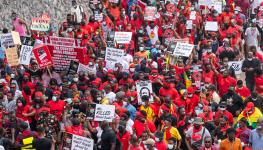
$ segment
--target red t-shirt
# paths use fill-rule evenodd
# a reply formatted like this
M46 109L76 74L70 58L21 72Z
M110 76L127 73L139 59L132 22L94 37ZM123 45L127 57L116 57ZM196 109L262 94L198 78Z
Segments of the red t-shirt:
M146 128L145 125L146 127L146 125L138 120L135 120L134 122L133 129L135 129L135 132L138 138L140 137ZM151 133L153 133L157 130L156 129L155 125L151 122L147 120L146 123L147 124L149 129Z
M60 122L62 120L62 116L63 110L64 112L65 101L61 100L57 100L59 101L55 102L52 100L50 100L47 104L49 105L50 109L50 113L56 116Z
M226 110L222 113L224 114L220 116L223 117L221 116L226 116L228 118L230 126L231 125L233 124L233 115L228 111ZM220 111L222 110L219 110L215 113L214 118L215 120L219 119L220 115Z
M263 84L263 75L262 75L258 77L255 77L255 80L256 90L258 93L259 94L263 94L263 89L261 88L260 90L260 86L262 86Z
M238 88L238 87L235 88L235 92L239 95L244 98L248 98L246 97L250 96L250 91L247 87L243 86L242 88Z
M127 131L126 132L122 137L120 137L120 133L117 133L117 137L118 139L122 144L122 150L128 150L130 137L131 134Z
M161 142L156 142L155 145L156 149L159 150L167 150L167 146L165 142L163 141Z
M217 84L218 82L219 95L222 96L227 93L230 86L236 86L236 79L232 78L234 77L229 76L225 78L223 78L222 74L219 74L217 80L218 81Z
M208 73L205 71L204 70L202 74L203 80L204 81L206 81L212 84L214 84L215 83L214 76L215 78L214 73L211 69Z

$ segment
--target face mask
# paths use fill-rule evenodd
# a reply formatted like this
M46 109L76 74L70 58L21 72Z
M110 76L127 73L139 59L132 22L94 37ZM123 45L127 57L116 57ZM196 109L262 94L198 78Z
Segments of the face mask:
M18 107L22 107L24 105L21 103L22 102L18 103Z
M185 7L186 6L181 6L181 9L184 9Z
M57 97L56 96L52 96L52 99L55 103L57 101Z
M161 141L160 140L160 139L156 137L155 140L157 142Z
M146 105L145 102L141 102L141 105L145 106Z
M247 58L248 61L252 61L254 59L252 58Z
M75 82L78 82L79 79L77 78L73 78L74 83Z
M114 67L114 71L117 71L118 69L118 67Z
M212 52L212 49L207 49L207 52L210 53Z
M258 99L256 98L252 98L253 101L256 101Z
M135 70L135 68L130 68L130 72L134 72Z
M234 11L234 12L237 16L238 12L238 11Z
M38 105L36 105L36 109L39 109L41 107Z
M190 98L193 97L193 94L188 94L189 99Z
M159 45L155 45L156 48L159 48L161 46Z
M174 146L171 144L169 144L167 145L168 149L173 149Z
M97 100L100 101L102 100L102 97L97 97Z
M144 47L139 47L139 50L142 51L144 50Z
M125 106L127 106L127 102L124 101L123 104Z

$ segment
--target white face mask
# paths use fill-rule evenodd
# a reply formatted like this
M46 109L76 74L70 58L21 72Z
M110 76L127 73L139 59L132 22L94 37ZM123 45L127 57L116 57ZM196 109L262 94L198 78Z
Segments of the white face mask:
M239 12L238 11L234 11L235 14L237 15Z
M167 145L168 149L173 149L174 145L170 144Z
M97 100L100 101L102 100L102 97L97 97Z
M161 141L160 140L160 139L156 137L155 140L157 142Z
M78 82L78 78L73 78L74 83L75 82Z
M139 50L142 51L144 50L144 47L139 47Z
M247 58L248 61L252 61L254 59L252 58Z
M57 101L57 97L56 96L52 96L52 100L55 101Z
M188 97L191 98L193 97L193 94L188 94Z
M123 103L123 106L127 106L127 102L125 100Z
M145 102L141 102L141 105L145 106L146 105Z
M114 67L114 71L117 71L118 69L118 67Z
M130 68L130 72L134 72L135 70L135 68Z

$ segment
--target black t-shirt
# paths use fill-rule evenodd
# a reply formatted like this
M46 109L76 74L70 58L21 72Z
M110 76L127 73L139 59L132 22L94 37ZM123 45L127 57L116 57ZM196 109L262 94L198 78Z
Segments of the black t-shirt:
M111 145L112 143L116 143L116 135L114 131L110 128L106 129L105 129L102 134L101 137L101 150L109 150L111 149Z
M33 144L32 142L33 147L37 150L50 150L51 148L52 143L51 139L45 138L40 138L38 139L34 139Z
M250 61L246 59L244 61L242 66L242 70L245 68L255 68L253 69L260 67L260 61L256 58L254 58ZM249 71L251 72L246 72L246 79L254 80L254 71Z

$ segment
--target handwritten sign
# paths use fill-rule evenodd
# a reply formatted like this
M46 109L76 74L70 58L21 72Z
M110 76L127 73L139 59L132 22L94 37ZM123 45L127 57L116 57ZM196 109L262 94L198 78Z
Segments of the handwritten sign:
M5 50L6 54L6 56L8 63L10 67L19 65L19 60L17 52L17 48L15 47L11 47L13 48L9 48Z
M32 18L32 23L30 28L32 29L30 30L43 31L49 31L50 27L50 20L49 16L45 14L46 15L42 15L41 17L36 18Z
M218 31L218 23L217 22L207 21L205 25L205 30L208 31Z
M84 137L76 135L75 136L73 133L72 138L71 150L93 150L94 143L93 139L91 139Z
M241 68L242 68L243 61L232 61L228 62L228 65L234 69L236 75L240 75L242 72Z
M39 66L39 68L44 68L50 66L54 65L53 64L52 60L51 55L47 46L45 45L41 45L37 47L36 47L33 49L33 53Z
M109 0L109 2L113 3L117 3L116 4L120 1L118 0Z
M115 41L120 44L128 44L131 40L132 36L132 32L115 32L114 41Z
M140 104L142 101L141 97L145 95L149 97L149 101L152 102L153 102L153 98L152 93L153 93L152 88L152 82L150 81L139 81L141 82L136 82L136 89L138 97L138 103Z
M144 19L150 21L152 21L156 19L155 17L156 11L157 13L157 8L155 7L149 6L148 5L145 9Z
M33 51L33 46L22 45L20 52L20 64L27 65L29 65L31 57L32 49Z
M94 117L94 121L105 121L112 122L113 117L114 119L115 110L115 106L113 105L106 105L96 104L96 108Z
M5 34L1 34L0 37L1 43L1 47L5 48L6 49L10 47L10 46L14 46L14 42L12 36L12 34L11 33L7 33Z
M175 48L174 53L176 56L180 56L189 57L194 47L194 45L186 43L177 43Z
M120 49L111 48L107 47L106 50L105 58L106 64L106 68L109 69L114 69L116 63L121 63L123 59L124 53L124 51Z
M193 21L191 20L187 20L186 23L186 29L192 29L193 25Z
M65 46L69 46L73 47L78 46L77 43L76 39L72 38L57 37L55 36L47 36L46 38L45 36L45 40L44 38L46 44L56 45Z

